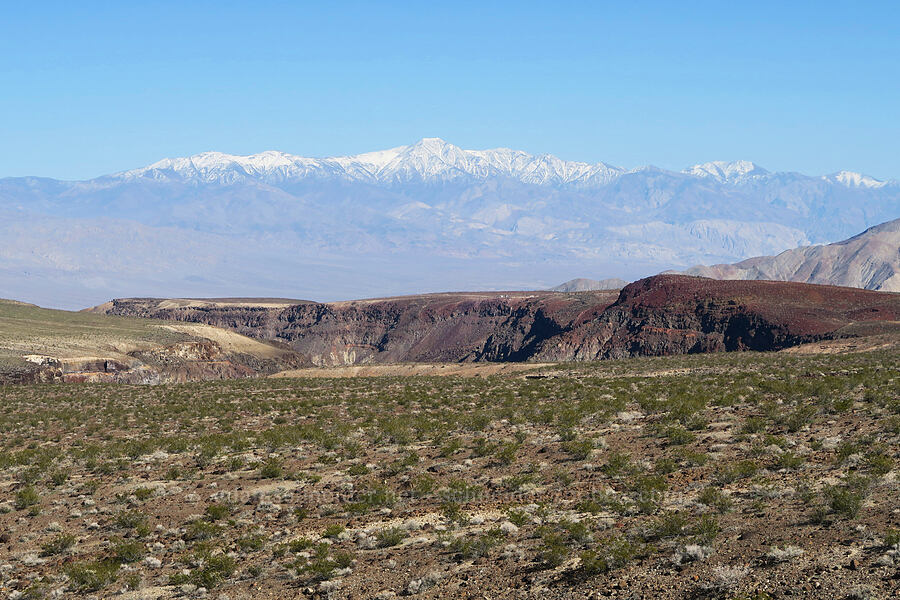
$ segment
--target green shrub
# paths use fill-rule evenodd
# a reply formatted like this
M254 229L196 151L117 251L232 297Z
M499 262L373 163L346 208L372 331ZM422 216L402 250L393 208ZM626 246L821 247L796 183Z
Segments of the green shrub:
M265 479L274 479L283 477L284 472L282 460L276 458L269 458L259 467L259 477Z
M262 534L255 535L252 535L239 538L236 541L237 546L244 552L261 550L264 546L268 538Z
M63 553L71 548L75 543L76 539L74 535L60 533L50 540L41 546L41 556L51 556Z
M15 500L15 508L21 510L35 506L39 504L41 500L40 495L34 487L29 485L22 488L16 493Z
M223 503L213 503L208 505L205 511L205 514L208 520L213 521L217 521L229 517L233 512L233 508L231 505Z
M727 512L733 504L731 499L727 495L717 488L713 486L708 486L701 491L698 497L699 502L722 513Z
M860 510L867 494L868 487L870 482L865 478L850 478L842 485L830 486L824 489L824 495L828 506L831 511L839 516L852 519L856 517Z
M132 563L142 559L146 555L146 550L143 544L138 541L117 540L113 545L111 550L114 558L121 563Z
M323 536L331 539L335 539L347 529L344 526L339 524L331 524L324 529Z
M366 475L366 474L370 473L370 469L366 465L362 464L354 464L347 468L347 472L349 475L356 476Z
M646 555L647 551L646 547L631 541L621 535L604 540L598 544L596 549L583 551L580 556L581 562L581 569L588 575L600 574L625 567L633 560Z
M572 440L563 443L563 450L572 456L573 459L579 461L587 459L591 454L594 448L592 440L586 439L581 440Z
M73 563L66 568L66 573L69 578L69 584L71 588L80 593L98 591L116 581L120 565L116 560L107 559L101 561L83 562Z
M720 484L729 484L739 480L751 477L757 473L759 467L754 460L745 459L724 465L716 472L716 481Z
M121 511L114 517L114 526L124 529L133 529L145 523L146 519L146 515L140 511L134 510L124 510L126 511Z
M795 455L793 452L788 451L781 454L778 458L777 463L779 467L791 470L794 470L800 467L806 460L804 457Z
M185 532L182 537L186 541L201 541L211 539L219 535L222 529L220 525L203 520L196 520L189 523L185 528Z
M517 443L505 443L499 448L495 455L500 464L506 466L512 465L516 459L516 455L521 445Z
M376 538L378 547L383 548L397 546L408 536L405 530L399 527L393 527L380 530L377 534Z
M548 531L542 537L542 542L539 550L538 557L539 561L547 568L554 568L564 564L570 553L570 549L567 543L567 538L563 533L554 531Z

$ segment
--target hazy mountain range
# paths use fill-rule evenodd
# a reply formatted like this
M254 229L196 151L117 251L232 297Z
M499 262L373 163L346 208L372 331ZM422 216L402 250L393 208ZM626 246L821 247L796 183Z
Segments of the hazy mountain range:
M770 172L748 161L705 163L676 172L650 167L628 170L600 163L589 164L506 149L467 151L432 137L407 146L348 157L312 159L272 151L245 157L210 152L186 158L166 159L145 167L82 182L29 177L0 179L0 283L6 296L53 306L77 308L124 296L287 296L320 300L458 289L540 289L583 274L630 280L667 269L684 269L697 264L727 263L811 244L833 242L898 216L900 185L849 172L820 176Z

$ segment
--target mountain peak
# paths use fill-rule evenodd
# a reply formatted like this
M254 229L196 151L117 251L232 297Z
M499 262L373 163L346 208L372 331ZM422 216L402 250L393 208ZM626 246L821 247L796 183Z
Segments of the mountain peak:
M885 182L857 172L843 170L825 177L829 180L838 182L848 187L879 188L887 184Z
M683 172L694 176L714 179L721 182L729 182L741 180L746 178L764 175L768 174L769 172L755 163L745 160L738 160L734 161L713 161L696 165L684 170Z

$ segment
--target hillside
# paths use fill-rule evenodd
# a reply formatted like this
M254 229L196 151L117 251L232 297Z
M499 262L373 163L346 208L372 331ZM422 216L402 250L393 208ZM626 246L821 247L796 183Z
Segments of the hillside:
M245 337L231 331L200 324L164 323L141 319L52 310L14 301L0 300L0 382L57 381L103 381L133 383L150 383L225 378L239 378L307 364L297 353Z
M629 282L616 278L612 278L601 280L596 280L584 278L577 278L553 287L548 291L565 292L596 291L601 290L618 290L625 286Z
M709 266L696 266L684 272L688 274L721 279L747 279L791 281L845 286L884 291L900 292L900 218L869 229L849 239L832 244L803 247L786 251L776 256L763 256L748 259L735 264L724 264Z
M571 293L543 292L465 293L425 295L333 303L307 303L281 307L251 306L180 306L179 300L119 299L93 309L104 313L207 324L232 329L251 338L284 342L319 366L406 362L501 361L561 361L740 350L778 350L807 342L859 334L865 326L868 333L892 330L900 319L900 295L837 287L778 282L724 281L677 275L661 275L634 282L621 290Z
M273 151L243 157L215 152L161 160L151 165L79 182L30 177L0 179L0 287L6 295L45 305L72 308L93 305L115 296L186 296L285 295L324 301L356 296L380 296L452 289L543 289L586 272L632 280L668 269L685 269L698 264L732 263L752 256L775 254L798 246L833 242L897 216L900 184L851 173L816 175L771 172L749 161L703 163L675 172L650 166L630 169L508 149L466 150L440 139L427 138L410 145L352 156L311 158Z

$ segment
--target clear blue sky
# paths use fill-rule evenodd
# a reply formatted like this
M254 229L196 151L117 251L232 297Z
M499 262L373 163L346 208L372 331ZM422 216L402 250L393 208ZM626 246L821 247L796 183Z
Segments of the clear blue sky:
M5 4L0 22L0 176L31 175L81 179L210 149L243 154L274 149L310 156L349 154L410 143L424 136L437 136L469 149L502 146L630 167L648 164L677 169L705 160L749 158L770 169L822 174L845 168L883 178L900 177L900 2L388 2L21 2Z

